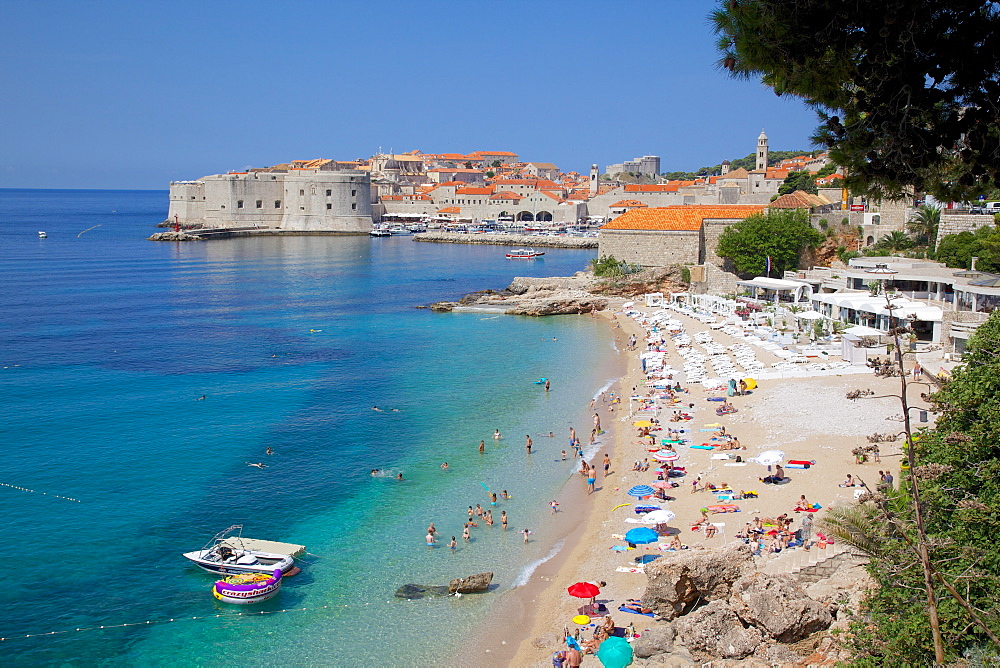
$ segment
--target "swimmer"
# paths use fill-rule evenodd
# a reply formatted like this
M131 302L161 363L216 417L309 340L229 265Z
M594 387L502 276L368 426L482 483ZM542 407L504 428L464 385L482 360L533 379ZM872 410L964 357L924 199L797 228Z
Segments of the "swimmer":
M449 465L448 462L443 462L440 466L441 469L443 470L447 470L449 469Z
M379 473L379 469L376 468L372 469L370 476L377 476Z
M258 463L253 463L247 462L247 466L254 467L256 467L262 469L266 467L262 462Z
M495 493L490 493L490 496L491 500L490 504L494 506L497 504L497 494Z
M463 539L466 543L470 541L471 533L468 525L466 525L463 530Z
M399 474L398 472L397 479L399 481L403 481L404 479L403 474L401 471Z
M485 453L485 441L482 439L478 447L480 455Z
M495 440L499 440L502 438L499 429L496 429L494 433L493 438Z
M452 550L456 550L457 546L456 537L452 535L450 542L448 543L448 547Z
M510 494L508 494L507 490L503 489L501 493L501 497L505 500L512 498Z
M508 520L507 516L506 511L502 511L500 520L501 520L502 527L505 532L508 524Z
M435 546L435 538L433 534L432 533L428 533L425 539L426 541L427 546L431 546L431 547Z
M372 408L373 411L376 411L381 412L381 409L378 408L377 405L374 405Z
M566 460L567 454L566 450L562 450L561 452L562 460L564 461Z
M204 400L206 399L206 395L202 395L202 396L195 400L199 401Z
M428 534L437 534L438 532L433 522L431 522L427 530Z
M391 408L393 409L389 409L393 412L400 412L400 409L395 408Z
M546 392L550 391L550 389L551 385L550 380L546 379L544 386Z
M269 445L266 449L266 454L269 455L273 455L273 450Z
M526 528L521 531L521 532L524 536L524 543L528 543L529 541L529 535L533 532L531 532Z

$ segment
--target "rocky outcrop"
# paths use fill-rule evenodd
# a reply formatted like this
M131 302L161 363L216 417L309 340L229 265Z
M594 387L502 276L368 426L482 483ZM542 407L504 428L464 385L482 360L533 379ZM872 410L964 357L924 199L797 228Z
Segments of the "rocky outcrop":
M493 576L493 572L485 572L463 578L458 578L451 580L449 587L450 593L459 593L463 594L476 592L487 591L492 580Z
M753 565L750 547L742 543L733 543L722 548L708 552L691 550L674 554L670 559L659 559L647 565L645 571L648 578L647 588L642 598L644 604L654 610L660 618L671 620L687 613L700 602L720 600L727 601L730 596L732 584L749 572Z
M170 231L165 232L157 232L150 236L147 240L156 241L200 241L203 239L199 236L190 234L182 231L178 232Z
M672 625L666 624L653 629L647 630L638 638L633 641L632 646L634 655L639 658L648 658L652 656L672 653L674 645L675 632Z
M509 315L543 316L588 313L606 309L609 303L606 298L594 295L581 288L591 283L582 272L571 278L534 278L518 277L503 291L485 290L469 294L458 301L436 302L429 307L436 311L451 311L458 308L495 309Z
M683 617L674 624L677 641L696 653L702 653L708 658L741 659L753 653L761 643L763 639L761 632L755 628L745 628L733 610L723 600L715 600Z
M808 597L804 590L788 576L779 576L756 573L749 576L741 578L733 584L729 604L737 616L745 623L760 629L773 639L786 643L795 642L817 631L828 628L833 620L828 610L820 603Z

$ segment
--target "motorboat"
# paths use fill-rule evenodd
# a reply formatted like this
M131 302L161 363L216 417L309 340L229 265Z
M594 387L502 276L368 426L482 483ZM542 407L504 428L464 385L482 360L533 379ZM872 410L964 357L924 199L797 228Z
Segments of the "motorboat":
M47 238L47 233L44 231L38 231L38 237L41 238Z
M391 226L388 231L391 236L403 236L412 235L413 233L411 230L401 224L397 224Z
M252 539L242 537L243 525L234 525L214 535L202 549L182 554L183 556L205 570L213 573L230 574L253 573L271 574L276 569L287 575L295 568L293 556L305 552L305 546Z
M533 259L544 255L544 252L537 251L531 248L526 248L524 249L515 249L505 254L507 259Z
M393 235L387 226L379 225L375 225L370 232L370 236L375 237L389 237Z
M283 575L281 569L275 568L270 574L262 573L242 573L229 576L213 584L212 592L216 599L222 602L242 605L256 603L270 599L280 591L283 579Z

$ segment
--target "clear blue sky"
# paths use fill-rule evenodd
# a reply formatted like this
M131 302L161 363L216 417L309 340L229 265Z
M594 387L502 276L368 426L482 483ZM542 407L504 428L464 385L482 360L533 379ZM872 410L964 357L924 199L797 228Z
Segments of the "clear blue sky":
M778 97L758 83L731 80L715 68L714 38L706 17L716 4L707 0L611 1L345 1L92 1L3 0L0 4L0 187L61 188L166 188L169 181L298 159L367 157L379 150L442 152L511 149L527 160L554 162L562 169L581 171L646 154L660 155L663 171L692 170L753 152L760 129L767 130L772 150L808 148L816 117L798 101Z

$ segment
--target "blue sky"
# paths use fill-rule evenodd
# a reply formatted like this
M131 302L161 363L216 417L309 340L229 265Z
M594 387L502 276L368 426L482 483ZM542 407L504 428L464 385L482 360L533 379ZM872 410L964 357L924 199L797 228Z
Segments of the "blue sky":
M702 0L534 2L346 1L88 1L4 0L0 5L0 187L59 188L165 188L170 181L296 159L367 157L379 150L442 152L512 150L525 160L555 162L561 169L581 171L646 154L661 155L663 171L694 169L753 152L759 131L766 128L772 150L808 148L816 117L798 101L777 96L757 82L733 81L717 70L713 36L706 17L716 3Z

